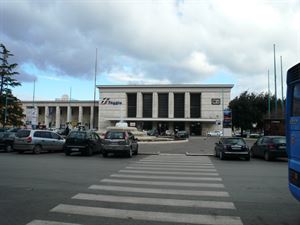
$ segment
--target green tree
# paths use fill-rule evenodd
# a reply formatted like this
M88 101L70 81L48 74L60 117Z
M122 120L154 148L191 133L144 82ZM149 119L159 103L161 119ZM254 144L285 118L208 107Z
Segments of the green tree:
M20 100L15 97L12 93L12 88L16 87L22 84L16 80L13 76L20 74L15 71L17 65L16 63L10 64L8 61L9 57L14 56L7 49L4 44L0 44L0 120L3 126L8 125L6 124L17 126L22 124L22 118L25 116L22 109Z
M264 120L268 112L268 94L262 93L257 95L253 93L249 93L246 91L234 98L229 104L229 108L232 110L232 121L233 127L240 128L242 133L245 130L250 130L253 128L253 124L257 124L256 129L263 129L264 125ZM271 112L274 111L275 96L270 96L270 100ZM278 100L278 106L282 105L281 104L281 99ZM279 112L282 113L282 108L278 108Z

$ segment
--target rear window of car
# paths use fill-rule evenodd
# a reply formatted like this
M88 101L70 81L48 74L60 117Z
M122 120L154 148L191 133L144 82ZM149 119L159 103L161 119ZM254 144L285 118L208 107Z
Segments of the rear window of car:
M73 132L75 131L71 132L68 136L68 138L71 138L84 139L86 138L86 132L75 132L77 131Z
M124 139L125 137L125 133L123 132L114 132L110 131L106 133L105 138L106 139Z
M21 138L28 137L30 134L30 130L19 130L16 135L16 137Z
M224 144L239 145L245 145L245 141L242 139L237 139L231 138L233 139L225 139L223 140Z
M282 138L284 137L280 138L273 138L273 143L278 144L286 144L286 138Z

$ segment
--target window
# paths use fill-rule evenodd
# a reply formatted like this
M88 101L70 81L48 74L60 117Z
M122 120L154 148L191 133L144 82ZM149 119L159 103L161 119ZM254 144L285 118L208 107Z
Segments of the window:
M107 132L105 138L108 139L124 139L125 137L125 133L123 132L113 132L109 131L111 132Z
M300 83L297 83L293 88L293 93L292 104L292 108L291 113L292 111L292 116L300 116Z
M191 93L190 96L190 117L193 118L200 118L201 116L201 94L199 93Z
M145 94L144 92L143 97L143 117L147 118L151 118L152 116L152 93L147 93Z
M128 117L136 117L136 113L137 99L137 94L135 93L127 93L127 111Z
M62 138L57 134L55 133L51 133L52 137L52 139L58 139L58 140Z
M158 94L158 117L161 118L168 118L168 94L166 93L162 93L164 94Z
M184 118L184 112L185 106L184 108L185 102L185 94L183 93L175 93L174 96L174 118Z

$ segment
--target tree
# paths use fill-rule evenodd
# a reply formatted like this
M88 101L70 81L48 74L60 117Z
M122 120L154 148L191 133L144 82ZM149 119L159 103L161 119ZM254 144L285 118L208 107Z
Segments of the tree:
M12 88L16 87L22 84L15 79L14 80L14 76L19 74L18 72L14 71L17 66L17 63L9 64L8 59L9 57L14 56L7 49L3 44L0 44L0 99L0 120L3 126L8 124L12 125L17 126L22 124L22 118L25 116L22 109L20 100L15 97L12 93Z
M256 129L263 129L265 116L267 115L268 111L268 94L261 93L257 95L253 93L249 93L246 91L234 98L229 104L229 107L232 111L232 121L233 127L240 128L242 133L245 130L249 130L253 128L253 124L256 124ZM275 97L270 95L270 99L271 111L275 110L274 109ZM277 104L280 105L281 101L280 99Z

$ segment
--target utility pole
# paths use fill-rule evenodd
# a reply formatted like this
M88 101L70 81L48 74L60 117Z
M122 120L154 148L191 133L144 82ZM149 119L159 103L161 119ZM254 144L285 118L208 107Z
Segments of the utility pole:
M270 120L271 109L270 111L270 82L269 69L268 70L268 116Z
M285 110L284 109L284 99L283 84L283 75L282 60L282 56L280 56L280 60L281 70L281 90L282 94L281 101L282 113L283 115Z
M94 105L93 109L94 111L93 116L94 114L93 118L93 121L92 128L95 128L95 116L96 100L96 85L97 69L97 47L96 49L96 53L95 64L95 68L94 83ZM100 113L99 111L99 107L98 110L98 114Z
M277 81L276 72L276 63L275 48L275 44L273 44L274 56L274 71L275 87L275 113L277 117L278 108L277 103L277 83L276 79Z

